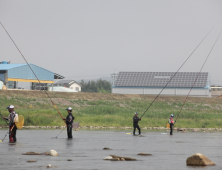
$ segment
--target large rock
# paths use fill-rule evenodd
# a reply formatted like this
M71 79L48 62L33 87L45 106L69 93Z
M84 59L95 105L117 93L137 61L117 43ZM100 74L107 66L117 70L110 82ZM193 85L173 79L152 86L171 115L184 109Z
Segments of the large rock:
M204 155L200 153L197 153L187 158L187 161L186 159L187 166L207 166L211 165L212 166L216 164L213 162L205 156Z
M49 152L51 156L58 156L58 153L54 150L50 150L50 152Z

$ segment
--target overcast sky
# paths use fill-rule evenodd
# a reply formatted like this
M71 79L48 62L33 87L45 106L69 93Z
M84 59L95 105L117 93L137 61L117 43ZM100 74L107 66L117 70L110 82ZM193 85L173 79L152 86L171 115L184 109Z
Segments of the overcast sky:
M21 0L17 1L7 0L0 0L0 20L4 25L28 61L29 62L69 78L75 79L105 77L110 76L111 73L122 71L155 71L159 72L168 71L175 72L213 26L214 28L206 39L182 69L181 71L199 71L213 44L222 28L222 0L216 0L121 0L90 0L86 1L82 0L57 0ZM222 66L222 36L221 36L203 70L210 73L212 78L212 83L222 84L221 68ZM23 63L25 62L18 52L7 35L4 30L0 26L0 61L11 61L11 63Z

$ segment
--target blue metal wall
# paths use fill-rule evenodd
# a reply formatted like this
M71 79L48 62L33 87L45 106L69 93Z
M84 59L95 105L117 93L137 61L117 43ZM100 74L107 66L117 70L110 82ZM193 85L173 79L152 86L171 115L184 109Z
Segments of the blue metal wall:
M4 73L0 73L0 80L4 82L5 80L5 74Z
M16 67L8 70L8 78L12 78L25 79L32 79L36 80L36 78L34 74L32 72L28 65L23 65L25 66ZM48 80L53 81L54 79L54 73L52 72L37 66L33 64L30 64L30 65L34 72L37 76L39 80Z

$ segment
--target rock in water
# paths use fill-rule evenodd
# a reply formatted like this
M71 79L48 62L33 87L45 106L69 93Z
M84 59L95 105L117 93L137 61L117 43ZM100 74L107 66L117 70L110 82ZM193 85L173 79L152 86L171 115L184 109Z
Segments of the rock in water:
M27 152L25 153L21 154L23 155L40 155L40 153L34 152Z
M35 160L29 160L27 162L31 163L34 162L38 162Z
M102 149L104 150L112 150L110 148L106 147L104 148Z
M51 154L47 151L48 152L40 153L40 155L49 155Z
M52 168L52 166L53 165L49 164L48 163L47 168Z
M207 166L211 165L212 166L217 165L209 159L207 157L200 153L197 153L187 158L187 161L186 159L187 166Z
M151 156L152 154L143 153L140 153L136 155L147 156Z
M53 156L58 156L58 153L54 150L50 150L50 155Z
M119 158L121 161L122 157L125 161L138 161L136 159L128 157L124 157L113 155L109 155L113 158Z
M124 157L112 155L106 157L102 160L118 161L136 161L136 159L128 157Z
M109 156L106 157L102 160L110 160L114 158L110 156Z
M114 158L110 159L110 161L120 161L120 159L118 158Z

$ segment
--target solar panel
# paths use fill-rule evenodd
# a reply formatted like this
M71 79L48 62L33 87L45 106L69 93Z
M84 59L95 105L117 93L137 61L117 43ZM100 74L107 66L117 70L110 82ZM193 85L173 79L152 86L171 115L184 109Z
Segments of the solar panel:
M119 72L119 73L115 82L115 86L119 86L124 87L124 86L135 87L164 87L166 84L175 73L173 72ZM188 88L192 87L193 84L198 74L199 74L199 77L198 77L194 86L195 87L206 87L208 78L208 73L206 72L199 73L197 72L179 72L171 81L167 86L168 87L181 87Z

